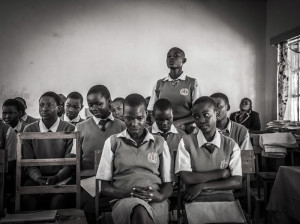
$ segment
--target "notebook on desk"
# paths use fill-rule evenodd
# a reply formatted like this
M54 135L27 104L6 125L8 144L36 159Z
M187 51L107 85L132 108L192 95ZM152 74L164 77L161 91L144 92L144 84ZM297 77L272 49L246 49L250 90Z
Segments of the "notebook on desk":
M54 222L57 212L57 210L47 210L45 211L40 211L24 213L16 214L8 214L2 219L0 221L1 224L4 223L25 223L44 222L50 221Z

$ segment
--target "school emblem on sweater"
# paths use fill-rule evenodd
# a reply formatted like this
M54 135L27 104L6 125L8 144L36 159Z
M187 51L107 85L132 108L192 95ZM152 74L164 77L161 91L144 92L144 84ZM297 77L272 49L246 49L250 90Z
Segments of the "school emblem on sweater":
M220 165L220 169L226 169L228 167L228 163L224 160L223 160Z
M180 90L180 94L184 96L188 95L189 94L189 90L186 88L184 88Z
M152 152L148 154L148 162L153 163L157 163L158 159L158 153L154 152Z

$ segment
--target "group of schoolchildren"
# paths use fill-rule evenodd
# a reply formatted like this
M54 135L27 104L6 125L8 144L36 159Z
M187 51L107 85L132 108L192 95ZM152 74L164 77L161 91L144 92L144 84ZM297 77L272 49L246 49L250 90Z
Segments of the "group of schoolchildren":
M83 96L77 92L70 93L65 101L55 92L46 92L39 98L39 112L41 119L35 120L25 113L26 101L20 97L5 101L2 108L4 122L0 121L0 148L7 150L9 162L15 160L16 132L80 132L81 160L81 179L94 177L94 150L103 150L96 176L96 180L101 182L101 195L109 197L114 223L168 223L169 215L169 198L172 194L176 175L180 177L185 186L185 193L183 198L189 219L189 223L199 223L198 212L188 212L203 209L196 203L203 201L234 201L232 190L242 188L241 150L252 150L248 129L242 125L230 120L227 116L230 106L228 98L225 94L217 93L207 96L201 96L198 81L188 76L181 69L186 60L184 52L178 48L173 48L168 52L166 61L170 72L168 76L156 82L149 102L140 94L130 94L125 99L118 97L112 101L109 90L103 85L96 85L89 89L86 99L92 116L84 120L78 115L83 107ZM45 140L23 140L22 158L27 159L76 157L74 140L57 139ZM26 177L23 181L24 186L43 185L54 185L71 176L74 171L71 166L50 167L28 167L24 171ZM27 210L43 209L46 204L48 209L68 208L68 194L45 194L43 195L27 195L22 197L22 209ZM95 222L95 199L82 188L81 205L90 224Z

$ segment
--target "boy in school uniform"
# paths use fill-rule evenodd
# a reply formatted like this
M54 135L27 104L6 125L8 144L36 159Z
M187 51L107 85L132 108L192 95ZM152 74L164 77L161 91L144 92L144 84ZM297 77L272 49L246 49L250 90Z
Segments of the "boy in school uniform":
M231 201L234 201L232 190L241 187L242 173L240 149L235 141L219 133L216 129L217 116L218 114L216 103L212 98L204 96L196 100L193 106L193 114L197 127L200 129L198 133L184 136L179 145L176 159L175 172L180 175L181 179L187 186L186 194L184 195L185 205L189 224L198 223L200 219L202 223L217 222L214 220L209 220L211 214L213 210L212 207L218 211L225 211L225 214L212 214L213 217L222 219L217 221L228 221L226 215L235 216L234 212L238 210L232 207ZM212 203L207 207L200 203L207 202L225 201L226 206L218 207L219 203ZM229 217L229 222L233 221Z
M153 223L158 224L168 223L168 203L166 200L172 193L171 156L167 144L162 137L152 134L145 128L147 115L145 98L138 94L131 94L125 98L124 107L124 119L126 126L126 130L118 134L113 135L105 141L103 152L97 172L96 179L101 180L101 194L108 196L115 199L111 201L112 209L112 216L115 224L136 223Z
M20 119L23 124L24 122L25 127L28 124L30 124L38 120L39 119L34 118L30 116L26 113L27 105L25 99L24 99L20 97L16 97L15 99L19 101L19 102L23 104L24 108L24 111L21 112L23 112L22 115L21 119Z
M24 132L41 132L45 133L50 132L72 132L76 128L71 124L58 118L57 112L60 101L59 96L53 92L46 92L39 98L39 112L42 119L26 126ZM72 147L72 139L51 139L37 140L31 139L33 140L23 140L22 154L24 159L55 158L66 158L71 151ZM58 182L63 180L71 176L71 167L67 166L62 167L56 166L43 167L27 167L25 171L28 177L24 184L25 186L46 185L54 185ZM59 209L67 207L67 199L66 195L60 194L48 194L44 195L25 195L23 198L23 206L24 210L30 210L45 209L41 206L45 206L49 205L50 209Z
M103 85L97 85L90 88L87 94L87 101L89 109L93 116L91 118L77 124L75 130L80 132L81 158L81 177L82 179L94 176L94 156L95 150L102 150L105 142L111 135L122 132L125 128L124 122L118 119L114 119L110 111L111 103L111 98L109 90ZM81 208L84 210L89 223L95 222L95 202L93 197L91 197L82 187L81 196ZM76 154L75 145L73 145L72 154Z
M25 126L24 123L21 122L20 119L22 115L22 111L24 110L23 105L18 101L14 99L8 99L3 103L2 110L2 115L4 122L12 127L16 133L24 132L23 131Z
M170 49L167 55L167 65L170 70L170 72L168 76L162 79L158 80L156 84L153 88L150 100L148 107L149 114L151 115L153 110L154 103L159 99L163 98L168 99L171 103L173 109L174 119L174 123L175 127L183 129L187 132L191 132L190 128L193 120L191 109L192 109L192 105L199 96L200 98L200 88L196 79L188 76L183 72L182 68L187 60L184 51L179 48L175 47Z
M83 107L83 99L82 95L78 92L71 92L67 97L67 99L65 103L65 113L63 116L63 120L68 122L76 126L77 123L84 121L85 120L80 117L79 113Z
M119 97L115 98L112 102L111 107L111 111L114 117L114 118L124 121L123 116L123 108L124 98Z
M217 119L217 127L220 132L226 136L232 138L239 146L241 150L253 150L253 148L250 140L250 136L248 130L242 125L230 120L227 116L227 113L230 109L229 99L228 98L225 94L221 93L215 93L210 96L215 100L215 101L217 105L217 110L219 111L219 115Z

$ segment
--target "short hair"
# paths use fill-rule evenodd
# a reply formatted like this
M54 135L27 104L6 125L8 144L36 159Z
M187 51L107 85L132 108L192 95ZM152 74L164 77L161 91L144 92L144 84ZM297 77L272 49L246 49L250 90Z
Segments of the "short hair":
M15 99L7 99L3 104L3 106L1 107L8 106L14 106L18 112L19 111L24 112L25 110L24 105L22 103Z
M25 107L27 105L25 99L21 97L17 97L13 98L15 99L22 102Z
M250 103L250 108L252 111L252 101L248 98L246 97L242 99L241 102L244 100L248 100Z
M42 95L39 100L40 101L42 97L50 97L54 98L55 101L58 107L60 104L61 99L55 92L49 91L47 92L46 92L43 94Z
M203 97L199 97L193 104L193 107L197 105L197 104L204 103L208 103L212 105L215 111L217 110L217 105L213 98L208 96L201 96Z
M115 98L112 102L114 103L115 102L122 102L120 103L124 104L124 98L120 97Z
M172 106L169 100L165 99L158 99L155 103L153 107L153 114L154 112L154 111L158 110L161 111L165 111L169 109L172 109Z
M185 52L181 49L177 47L172 47L168 52L173 49L174 49L181 52L183 55L184 58L185 56Z
M229 100L227 96L228 95L226 95L222 93L218 93L220 92L216 93L215 93L210 96L210 97L215 98L220 98L224 100L225 102L225 104L229 105Z
M131 94L126 97L124 101L124 107L127 106L133 107L137 107L141 105L143 105L145 107L145 111L147 108L145 99L142 95L135 93L133 94Z
M91 87L88 92L87 95L87 96L91 94L95 94L99 93L108 100L111 98L110 93L106 86L102 85L96 85L92 87Z
M67 100L68 98L75 99L79 99L81 104L83 104L83 97L80 93L75 91L76 92L72 92L67 95Z

